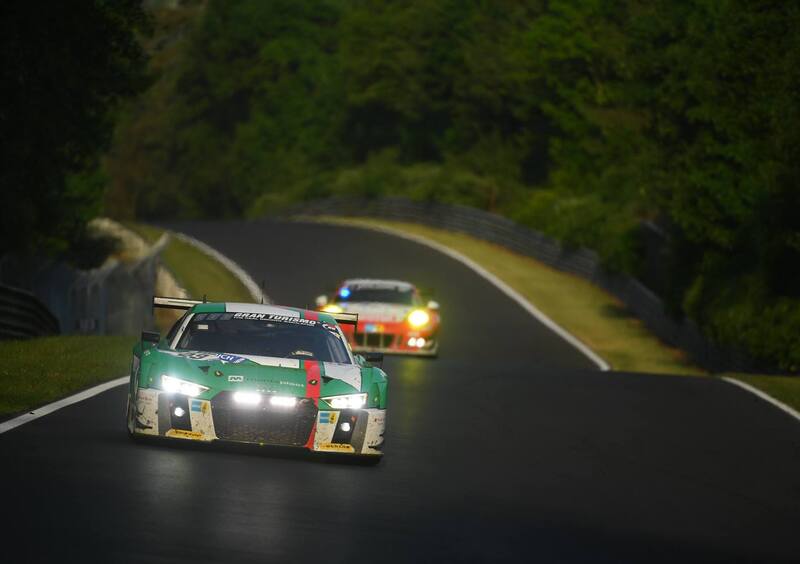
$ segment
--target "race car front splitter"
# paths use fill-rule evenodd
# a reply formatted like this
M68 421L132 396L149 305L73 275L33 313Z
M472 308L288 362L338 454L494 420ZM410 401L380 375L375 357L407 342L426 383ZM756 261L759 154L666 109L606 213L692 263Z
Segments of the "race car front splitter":
M291 407L276 407L267 402L261 402L257 405L236 405L230 393L222 392L210 400L193 398L185 395L144 388L138 390L135 404L134 433L139 434L202 441L226 441L264 445L299 447L318 452L330 452L354 454L381 455L385 425L385 409L369 409L319 410L313 398L298 398L297 404Z

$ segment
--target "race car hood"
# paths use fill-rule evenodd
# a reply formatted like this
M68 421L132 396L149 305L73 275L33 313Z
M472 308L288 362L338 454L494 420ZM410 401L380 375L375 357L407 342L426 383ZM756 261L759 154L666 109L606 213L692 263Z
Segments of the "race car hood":
M414 306L383 303L369 302L358 302L354 303L339 303L344 311L358 314L359 318L359 322L370 322L389 323L402 322Z
M211 353L200 351L175 351L162 349L148 351L152 355L148 377L152 386L159 387L158 379L164 374L191 381L209 388L209 397L223 390L244 390L304 397L310 372L315 364L324 389L328 383L340 393L362 390L362 368L358 365L306 361L258 356Z

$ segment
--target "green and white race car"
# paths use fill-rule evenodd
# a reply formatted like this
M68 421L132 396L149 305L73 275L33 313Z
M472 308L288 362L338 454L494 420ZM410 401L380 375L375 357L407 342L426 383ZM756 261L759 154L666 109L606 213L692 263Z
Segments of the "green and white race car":
M382 455L387 397L387 374L352 352L338 323L357 323L357 317L351 314L332 314L268 305L237 303L208 303L182 299L155 297L153 306L187 310L163 339L158 333L144 332L133 350L126 425L131 436L146 435L200 441L223 441L296 447L314 451L366 456L373 460ZM379 354L369 359L378 362Z

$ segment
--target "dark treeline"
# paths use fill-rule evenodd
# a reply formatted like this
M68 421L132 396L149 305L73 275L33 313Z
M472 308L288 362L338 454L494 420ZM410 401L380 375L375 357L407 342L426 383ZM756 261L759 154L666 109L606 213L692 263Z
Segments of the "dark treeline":
M42 3L23 0L4 0L0 5L0 162L0 255L10 251L53 254L66 252L80 244L87 221L100 212L106 181L99 165L100 157L109 144L119 101L136 93L146 86L146 59L138 34L149 31L149 20L137 0L104 0Z
M529 0L317 0L253 0L182 5L200 15L168 29L153 51L154 84L121 118L105 168L111 182L106 211L120 217L253 217L305 199L337 195L395 195L466 204L499 212L572 243L597 249L611 268L642 275L645 253L642 231L662 233L667 246L658 288L677 315L690 315L716 341L738 347L783 369L798 370L800 360L800 3L777 0Z

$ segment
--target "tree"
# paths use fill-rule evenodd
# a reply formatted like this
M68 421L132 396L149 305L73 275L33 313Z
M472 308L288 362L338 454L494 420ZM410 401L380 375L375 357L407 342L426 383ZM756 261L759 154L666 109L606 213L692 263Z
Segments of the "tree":
M0 168L0 253L11 251L63 251L79 236L87 219L97 212L102 197L103 181L97 182L97 164L100 153L108 144L113 124L112 111L121 99L137 92L144 86L145 56L135 34L147 30L147 19L138 2L133 0L103 0L41 4L22 0L10 0L0 4L0 83L4 84L0 104L0 129L2 164Z

